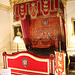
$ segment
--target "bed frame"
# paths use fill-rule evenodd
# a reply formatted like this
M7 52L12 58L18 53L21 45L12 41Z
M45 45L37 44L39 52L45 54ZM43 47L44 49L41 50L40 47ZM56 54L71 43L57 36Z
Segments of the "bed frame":
M50 73L53 73L54 75L54 60L55 58L53 54L50 55L50 57L40 57L33 54L29 52L25 51L26 52L20 52L13 54L8 54L5 52L3 52L3 57L4 69L9 68L11 69L11 74L14 75L50 75Z

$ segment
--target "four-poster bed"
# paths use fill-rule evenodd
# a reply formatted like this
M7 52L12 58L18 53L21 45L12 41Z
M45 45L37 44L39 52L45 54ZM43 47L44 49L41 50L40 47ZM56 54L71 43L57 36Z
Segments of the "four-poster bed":
M17 21L21 20L23 32L24 37L23 38L26 46L29 52L23 52L19 52L15 54L9 54L3 53L4 63L4 68L9 67L7 68L11 68L12 74L15 74L16 71L16 74L23 74L38 75L38 74L41 75L49 75L51 73L55 74L55 61L54 52L52 55L51 51L57 50L58 52L59 48L59 41L65 42L66 40L65 30L64 21L64 8L62 2L59 0L33 0L35 1L31 1L23 3L15 4L13 7L13 12L14 20ZM39 50L40 52L42 48L42 52L41 53L43 54L42 57L36 56L37 55L40 55L41 56L41 54L38 54ZM43 52L46 53L49 49L49 52L45 55L44 56ZM35 51L37 50L35 49L38 49L37 54ZM35 53L36 55L32 54L33 53L29 53L31 52ZM25 65L24 63L25 61ZM47 56L49 57L46 57Z
M55 46L58 50L59 46L58 48L58 42L60 41L65 42L66 40L64 21L64 8L62 2L58 0L37 0L35 1L36 0L28 2L17 4L16 3L13 7L14 11L13 12L14 20L17 21L21 20L23 32L24 34L24 40L27 47L30 46L28 47L37 48L49 48L51 46L55 45Z

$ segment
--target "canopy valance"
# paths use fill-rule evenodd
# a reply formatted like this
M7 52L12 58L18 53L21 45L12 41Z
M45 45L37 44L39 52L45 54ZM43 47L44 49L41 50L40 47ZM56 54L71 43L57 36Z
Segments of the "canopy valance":
M59 4L59 0L35 0L37 1L32 1L18 4L14 5L14 18L17 22L19 19L25 19L26 17L26 15L30 15L31 18L34 19L40 16L52 16L57 15L57 13L59 9L59 7L61 7Z

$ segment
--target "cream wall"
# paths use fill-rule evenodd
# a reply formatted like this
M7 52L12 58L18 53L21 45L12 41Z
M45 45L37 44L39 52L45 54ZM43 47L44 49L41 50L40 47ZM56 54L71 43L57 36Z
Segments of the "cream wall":
M17 52L17 44L13 42L14 39L13 38L14 36L13 25L17 26L15 25L20 24L22 27L21 21L19 21L13 22L13 12L10 12L10 16L11 22L10 20L11 30L11 48L12 52ZM23 40L22 38L22 43L20 43L18 44L19 50L20 51L26 51L25 45Z
M13 32L13 27L12 26L17 24L21 24L20 20L19 22L13 22L13 14L12 10L10 10L9 4L9 0L0 0L0 72L1 74L1 70L3 67L3 58L2 54L4 51L8 53L9 55L9 53L12 54L12 53L17 51L16 48L17 48L17 44L13 42L14 38L13 40L14 33ZM23 41L23 39L21 44L19 44L19 51L26 51L25 45ZM7 7L7 5L8 5L8 6Z
M10 32L10 26L9 19L10 21L9 16L9 12L8 12L4 10L0 9L0 72L2 67L3 69L3 60L2 53L5 51L8 53L12 52L10 50L10 43L11 39L10 38L11 33Z
M69 55L75 55L75 43L73 43L70 41L73 33L73 28L72 21L70 20L75 19L75 0L68 0L67 3L65 10L66 8L66 32L67 46L67 51Z
M0 0L0 3L5 5L10 6L9 0Z

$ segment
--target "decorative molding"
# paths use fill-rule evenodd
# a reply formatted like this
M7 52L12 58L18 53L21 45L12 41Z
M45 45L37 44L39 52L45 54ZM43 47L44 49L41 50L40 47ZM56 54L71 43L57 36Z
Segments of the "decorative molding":
M67 3L74 2L75 2L75 0L67 0Z
M67 1L67 0L61 0L65 8Z
M35 0L9 0L11 6L13 7L14 4L19 4L20 3L32 1L37 1Z
M67 0L67 2L70 1L75 1L75 0Z
M0 3L0 10L11 11L12 11L12 7L10 6L5 5Z
M37 1L35 0L9 0L11 6L13 7L14 4L19 4L20 3L32 1ZM67 0L61 0L65 8Z

